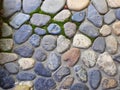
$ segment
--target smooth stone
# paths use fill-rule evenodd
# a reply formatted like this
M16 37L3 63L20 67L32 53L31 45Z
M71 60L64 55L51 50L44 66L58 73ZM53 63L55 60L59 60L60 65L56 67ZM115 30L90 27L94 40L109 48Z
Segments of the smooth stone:
M15 32L13 38L15 42L15 43L20 44L21 44L27 41L32 34L32 27L29 25L25 24L23 25L16 31Z
M92 50L87 50L83 52L82 51L81 58L81 59L85 65L89 68L94 67L96 63L97 59L97 57L96 52L95 52Z
M119 21L120 19L120 8L118 8L115 12L116 17Z
M7 63L12 62L18 59L18 55L14 53L0 53L0 64L4 64Z
M0 51L10 51L13 47L14 42L13 41L12 39L0 39Z
M23 9L24 13L30 13L34 11L41 5L42 1L43 0L31 0L28 2L27 0L23 0Z
M104 14L108 11L108 8L106 0L101 0L101 2L99 2L96 0L92 0L92 2L95 7L99 13Z
M53 52L50 53L48 57L47 63L47 67L51 70L54 71L58 68L60 67L61 63L61 57L58 53L53 51Z
M113 32L117 35L120 35L120 21L116 21L118 22L113 23L112 28L113 28Z
M52 2L49 0L45 0L42 5L41 8L41 10L47 13L54 14L61 10L64 6L66 1L67 0L52 0Z
M68 22L64 24L64 31L66 36L70 38L72 38L75 34L77 30L76 31L77 27L76 24L75 24L71 22Z
M36 27L34 30L34 32L38 35L45 35L46 34L46 30L41 28Z
M101 15L100 15L92 4L90 4L88 8L87 19L91 22L97 27L101 27L103 24L103 19Z
M67 0L67 5L70 10L79 11L85 8L89 5L90 1L91 0L75 0L77 1L71 0Z
M113 60L119 62L120 64L120 54L116 54L118 55L113 56Z
M48 33L56 35L56 34L60 34L61 30L60 26L58 24L52 23L47 27Z
M106 45L104 37L99 37L95 39L92 46L92 49L97 52L101 53L105 51Z
M105 38L106 44L106 50L111 54L115 54L116 53L118 49L118 45L117 41L115 37L111 35L112 36L108 36Z
M41 48L37 48L34 53L33 56L37 61L44 61L47 57L47 55L45 51Z
M94 89L97 89L99 86L101 81L102 75L101 77L101 72L98 70L93 70L89 72L89 82L90 86Z
M103 52L105 53L100 54L97 60L97 66L108 75L110 76L114 76L117 72L117 68L115 63L114 62L112 58L108 52ZM102 63L101 64L101 62L102 62Z
M29 20L30 16L31 15L26 14L19 12L21 13L17 13L10 18L10 20L9 24L16 29L17 29L24 23Z
M23 85L27 86L31 88L33 87L33 82L31 81L21 81L17 84L19 85Z
M34 34L29 38L29 42L32 46L37 47L41 44L40 43L41 39L39 35L35 34Z
M79 31L88 36L94 38L98 37L99 33L98 28L97 28L92 24L89 22L83 22L79 27Z
M43 37L41 43L42 46L45 50L50 51L56 48L57 40L55 36L49 35L47 35Z
M16 77L18 80L23 81L30 81L35 79L36 75L30 72L26 71L22 71L18 73Z
M84 35L82 34L76 34L73 39L73 46L75 47L82 48L86 48L90 47L90 46L92 43L90 39Z
M62 53L69 49L71 42L70 40L66 38L62 35L60 35L57 39L57 46L56 50L60 53Z
M16 85L14 89L15 90L30 90L30 87L26 85Z
M82 22L85 18L86 14L84 11L79 11L81 12L75 12L72 16L72 21L78 22Z
M18 61L19 66L24 70L25 70L33 68L35 64L35 60L32 58L20 58Z
M110 24L114 22L116 19L116 18L115 14L113 10L111 10L105 14L104 17L104 21L106 24Z
M68 66L71 67L75 65L78 61L80 56L80 49L76 48L72 48L66 52L62 55L63 60L66 61L67 61Z
M51 18L49 15L42 14L36 13L34 14L33 14L30 20L30 23L36 26L43 26L47 24Z
M100 30L100 34L103 36L107 36L111 34L112 30L112 28L111 27L107 25L103 25Z
M19 72L19 68L18 64L11 62L12 63L7 63L3 66L5 66L6 70L8 70L9 73L14 74L18 73Z
M34 68L34 72L38 75L46 77L51 77L51 73L49 69L44 66L41 62L37 62L39 63L36 63Z
M116 8L120 7L120 1L118 0L113 0L115 1L111 0L107 0L108 4L108 6L112 8Z
M4 0L3 3L3 9L4 13L3 16L8 17L15 13L15 12L20 11L21 7L21 0Z
M9 72L5 69L4 68L0 68L0 80L5 77L9 76Z
M59 68L53 75L53 77L57 82L61 82L63 78L69 75L70 73L70 69L67 67L63 67Z

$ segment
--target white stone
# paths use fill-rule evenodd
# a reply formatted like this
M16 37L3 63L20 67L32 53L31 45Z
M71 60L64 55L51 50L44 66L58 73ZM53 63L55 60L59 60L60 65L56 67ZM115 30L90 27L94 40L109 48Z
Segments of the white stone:
M111 6L109 7L115 8L120 7L120 0L107 0L108 4L108 6Z

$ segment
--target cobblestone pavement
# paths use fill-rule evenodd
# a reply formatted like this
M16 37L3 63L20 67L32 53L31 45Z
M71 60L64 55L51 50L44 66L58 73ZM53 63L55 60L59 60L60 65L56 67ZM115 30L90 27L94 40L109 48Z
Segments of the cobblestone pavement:
M3 14L2 16L3 22L1 30L0 49L1 50L0 55L0 90L120 90L120 43L120 0L3 0L2 4L3 8Z

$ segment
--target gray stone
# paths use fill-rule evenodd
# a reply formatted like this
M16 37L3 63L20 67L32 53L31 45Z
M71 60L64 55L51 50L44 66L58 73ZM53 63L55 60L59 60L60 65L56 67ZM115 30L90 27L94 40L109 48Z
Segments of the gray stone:
M120 20L120 8L118 8L115 12L116 18Z
M34 30L34 32L38 35L45 35L46 34L46 30L41 28L36 27Z

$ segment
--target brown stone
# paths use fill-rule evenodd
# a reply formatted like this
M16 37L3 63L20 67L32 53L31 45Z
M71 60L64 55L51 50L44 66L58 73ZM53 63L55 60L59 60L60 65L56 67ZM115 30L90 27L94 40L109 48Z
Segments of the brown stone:
M117 35L120 35L120 21L113 23L112 28L113 28L113 32Z
M120 0L107 0L108 4L108 6L111 6L109 7L115 8L120 7Z

